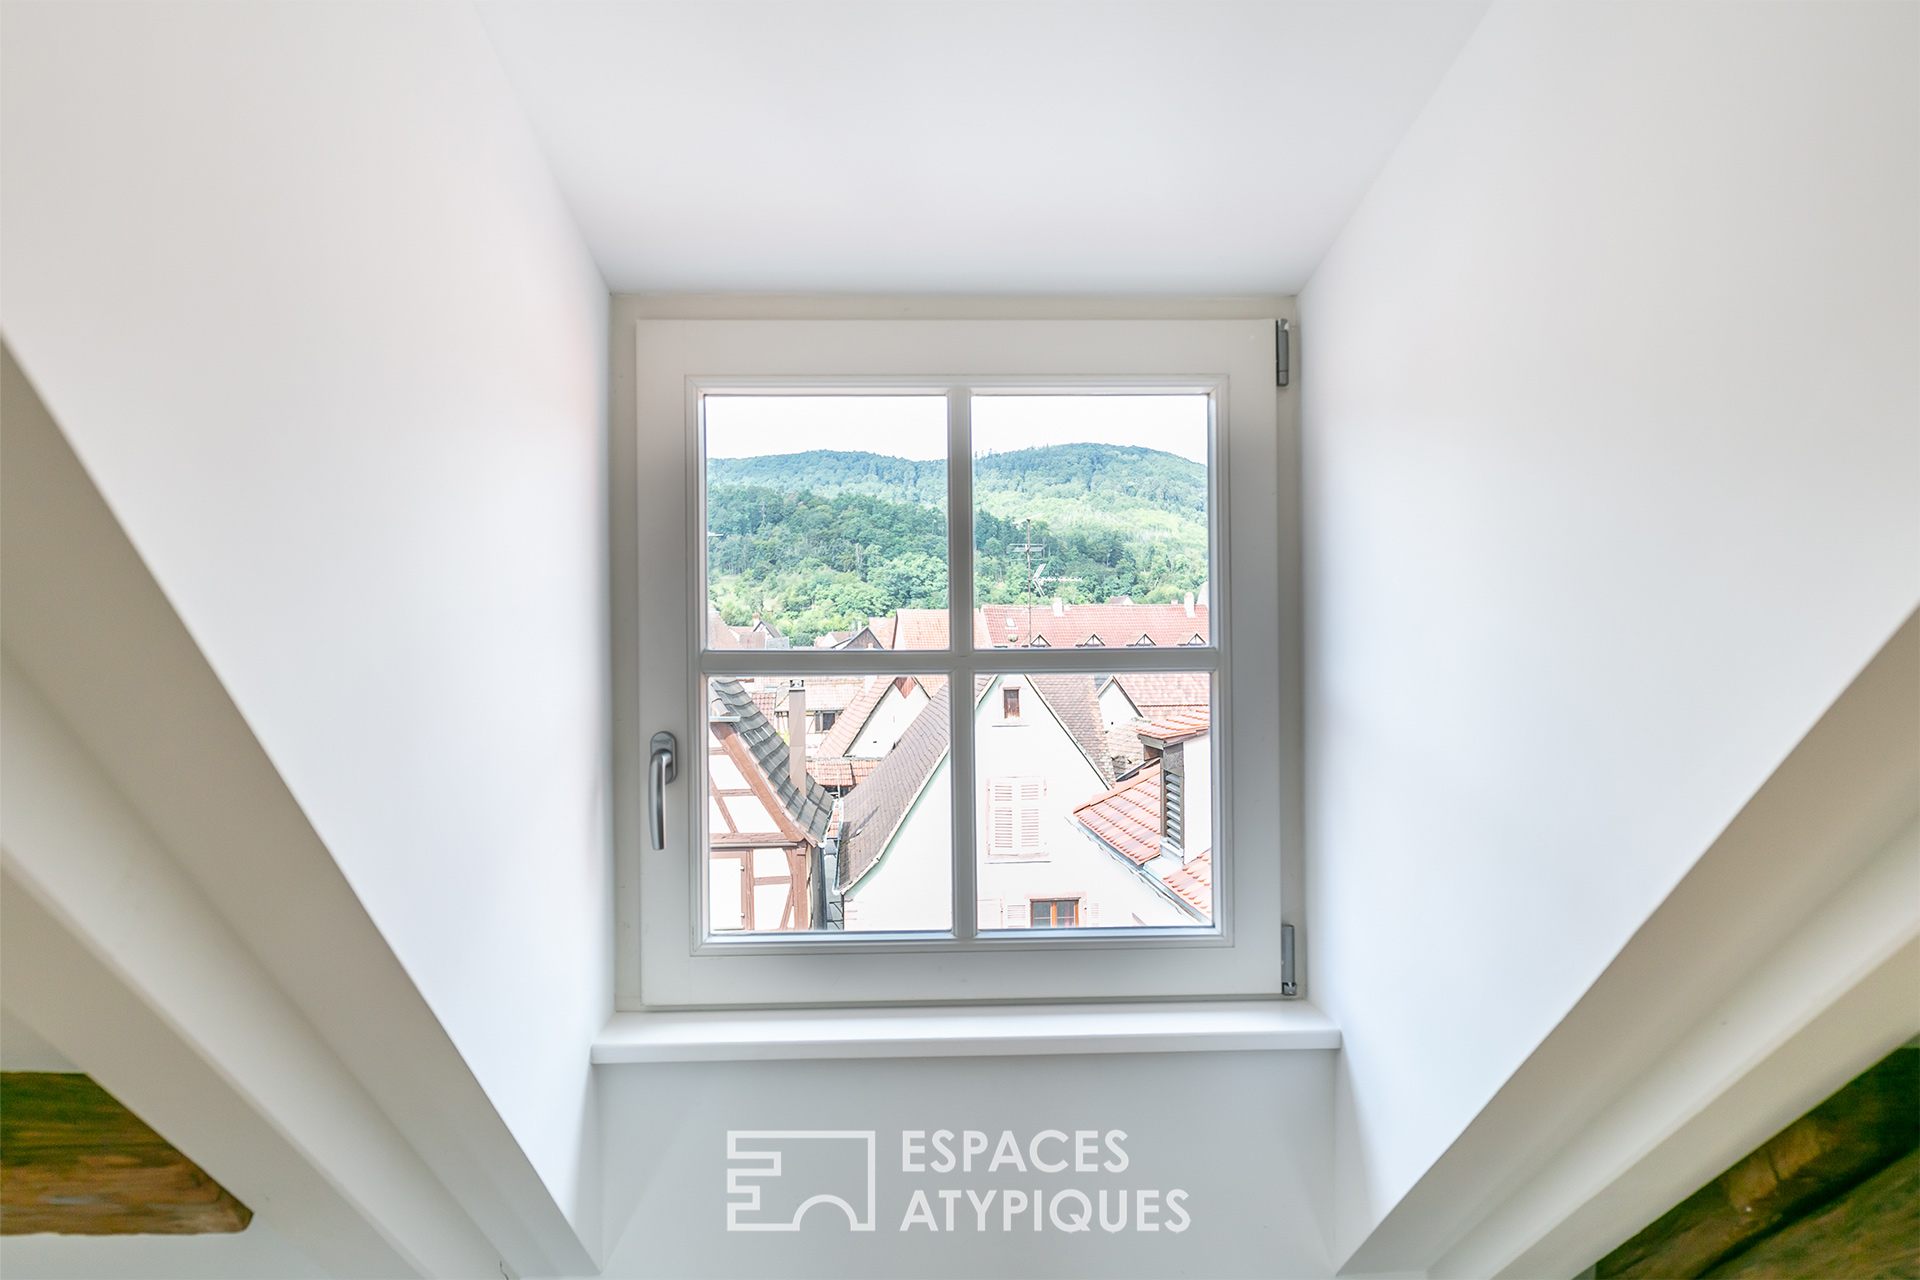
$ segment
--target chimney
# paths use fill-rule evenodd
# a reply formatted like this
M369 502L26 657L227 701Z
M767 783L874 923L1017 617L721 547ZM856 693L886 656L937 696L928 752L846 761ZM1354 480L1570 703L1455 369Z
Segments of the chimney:
M1065 610L1063 598L1059 597L1052 597L1052 603L1053 615L1057 618L1064 617Z
M1196 617L1195 606L1195 596L1193 592L1186 592L1184 602L1185 615L1190 619Z
M788 707L788 740L790 763L790 778L803 801L807 794L807 738L808 726L804 680L794 679L790 683L787 701Z

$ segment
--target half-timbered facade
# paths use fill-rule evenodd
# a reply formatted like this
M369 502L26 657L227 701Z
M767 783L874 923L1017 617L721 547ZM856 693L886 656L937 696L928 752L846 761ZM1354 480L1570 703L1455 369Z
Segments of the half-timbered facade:
M710 893L710 924L715 931L809 929L813 924L813 884L820 865L819 852L833 814L835 798L804 772L804 754L796 761L747 688L738 679L716 678L710 682L708 750Z

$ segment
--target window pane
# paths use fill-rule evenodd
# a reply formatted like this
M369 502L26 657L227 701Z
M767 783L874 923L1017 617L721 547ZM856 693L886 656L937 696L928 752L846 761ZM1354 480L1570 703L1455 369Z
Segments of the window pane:
M750 677L709 679L708 802L709 929L715 934L807 930L892 931L945 930L951 927L951 805L948 779L949 701L945 678L866 676L810 678Z
M1203 645L1211 642L1207 616L1209 588L1208 493L1209 401L1205 395L1158 396L981 396L972 400L977 626L992 647L1134 646Z
M981 929L1202 926L1212 921L1213 779L1210 726L1212 678L1204 672L1103 675L1034 674L980 677L976 709L977 877Z
M946 402L944 397L708 396L704 400L709 648L945 648L947 592Z

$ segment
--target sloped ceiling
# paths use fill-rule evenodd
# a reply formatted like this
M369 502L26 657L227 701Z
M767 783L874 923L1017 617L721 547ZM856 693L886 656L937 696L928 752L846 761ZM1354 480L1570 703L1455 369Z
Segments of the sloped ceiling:
M480 11L600 268L615 291L810 291L1076 293L1293 293L1305 281L1482 16L1484 0L1407 3L892 3L627 4L501 0Z

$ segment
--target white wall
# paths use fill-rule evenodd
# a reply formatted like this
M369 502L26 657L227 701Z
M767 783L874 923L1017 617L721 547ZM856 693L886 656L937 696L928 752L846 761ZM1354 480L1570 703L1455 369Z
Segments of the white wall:
M923 685L915 681L907 694L901 694L896 686L883 695L847 753L851 757L875 759L882 758L890 752L930 699Z
M1549 1031L1920 598L1920 237L1919 10L1909 5L1496 4L1301 297L1309 652L1310 994L1342 1025L1339 1257L1408 1190Z
M937 1277L1330 1276L1321 1230L1333 1053L1296 1051L622 1065L603 1068L609 1151L622 1153L607 1169L608 1277L828 1276ZM874 1130L876 1137L874 1231L853 1233L829 1205L807 1210L801 1232L728 1232L728 1172L755 1164L727 1161L728 1130ZM1008 1232L999 1196L1009 1188L1055 1196L1070 1187L1097 1203L1098 1191L1184 1189L1190 1220L1185 1229L1061 1232L1048 1217L1036 1232L1030 1211L1015 1217ZM742 1224L788 1216L808 1194L851 1191L860 1200L858 1168L819 1178L803 1144L749 1140L742 1149L785 1148L782 1175L746 1181L763 1188L761 1211L737 1216ZM1036 1133L1122 1130L1127 1167L1103 1152L1100 1171L1037 1172L1026 1160ZM903 1130L988 1133L992 1145L965 1171L905 1170ZM941 1188L993 1195L984 1232L966 1194L955 1199L955 1231L947 1233ZM1014 1132L1026 1170L988 1167L1005 1131ZM903 1231L914 1190L924 1191L939 1231L918 1222ZM1039 1150L1056 1163L1066 1145L1050 1139ZM1179 1218L1162 1212L1156 1223L1178 1226ZM1069 1221L1077 1207L1069 1199L1060 1216ZM916 1162L940 1163L937 1149Z
M950 929L952 920L952 816L950 755L943 754L882 856L844 898L845 927L849 930Z
M471 11L459 5L10 4L5 8L1 322L7 341L334 856L560 1202L579 1216L591 1092L586 1048L609 1007L603 450L607 300Z

